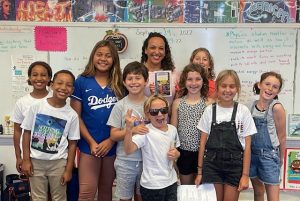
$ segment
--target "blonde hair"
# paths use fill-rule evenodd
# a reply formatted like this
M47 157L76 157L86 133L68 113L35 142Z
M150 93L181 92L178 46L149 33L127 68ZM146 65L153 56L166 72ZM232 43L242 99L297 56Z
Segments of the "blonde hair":
M96 43L90 55L89 60L81 76L90 77L95 76L96 72L96 69L93 62L94 56L95 55L97 50L101 47L108 47L110 50L112 57L113 62L112 66L109 70L109 75L107 83L108 83L112 90L118 98L122 98L124 95L124 90L122 80L122 76L119 57L116 46L115 47L114 43L108 40L103 40Z
M216 90L218 91L219 86L223 83L225 79L229 77L233 78L234 81L237 89L238 98L239 97L241 89L241 85L240 80L236 72L237 71L231 70L226 69L226 70L221 71L218 75L215 82Z
M146 114L148 113L150 108L153 101L158 100L162 100L166 105L168 108L168 102L163 96L158 94L159 95L152 95L145 101L144 106L144 113Z

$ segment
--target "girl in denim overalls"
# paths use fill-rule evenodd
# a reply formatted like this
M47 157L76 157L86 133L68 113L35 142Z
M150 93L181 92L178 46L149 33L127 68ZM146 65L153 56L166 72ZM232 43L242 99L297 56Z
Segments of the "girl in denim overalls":
M254 101L251 108L251 112L257 128L258 133L252 136L251 149L252 154L251 155L250 178L254 189L254 195L255 201L264 200L264 192L266 188L267 198L269 200L275 201L279 200L280 169L286 144L286 122L285 111L281 103L277 100L277 96L281 89L282 85L282 80L281 75L274 72L266 72L261 75L260 82L254 85L254 90L256 94L259 94L259 100Z
M194 183L198 185L201 183L213 183L215 187L218 201L237 201L239 196L240 191L248 188L249 180L249 175L251 148L251 135L257 132L250 112L247 107L234 101L235 94L239 94L241 86L239 79L235 71L231 70L225 70L220 72L216 80L216 87L217 103L207 106L203 114L197 127L201 132L201 136L198 163L198 174Z

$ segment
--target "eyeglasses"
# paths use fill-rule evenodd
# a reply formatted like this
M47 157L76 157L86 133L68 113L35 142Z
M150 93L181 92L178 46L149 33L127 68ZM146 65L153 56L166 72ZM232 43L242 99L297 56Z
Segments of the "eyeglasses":
M149 109L149 112L151 116L157 116L160 111L162 115L163 114L167 114L168 112L168 107L162 107L164 108L156 109Z

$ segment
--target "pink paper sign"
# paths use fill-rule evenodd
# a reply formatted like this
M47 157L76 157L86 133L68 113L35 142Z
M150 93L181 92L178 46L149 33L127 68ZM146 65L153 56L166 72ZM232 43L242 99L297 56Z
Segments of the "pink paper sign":
M67 49L67 33L66 28L62 27L50 27L38 26L36 27L35 28L35 46L36 50L41 51L66 51Z

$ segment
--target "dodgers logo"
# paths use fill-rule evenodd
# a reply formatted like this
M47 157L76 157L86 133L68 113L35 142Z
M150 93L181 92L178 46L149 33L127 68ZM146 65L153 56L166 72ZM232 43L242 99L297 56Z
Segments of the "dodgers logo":
M107 94L105 98L99 98L95 96L90 96L88 99L89 102L88 105L91 106L91 109L94 110L105 107L109 109L109 108L117 102L117 98L115 97L111 97Z

